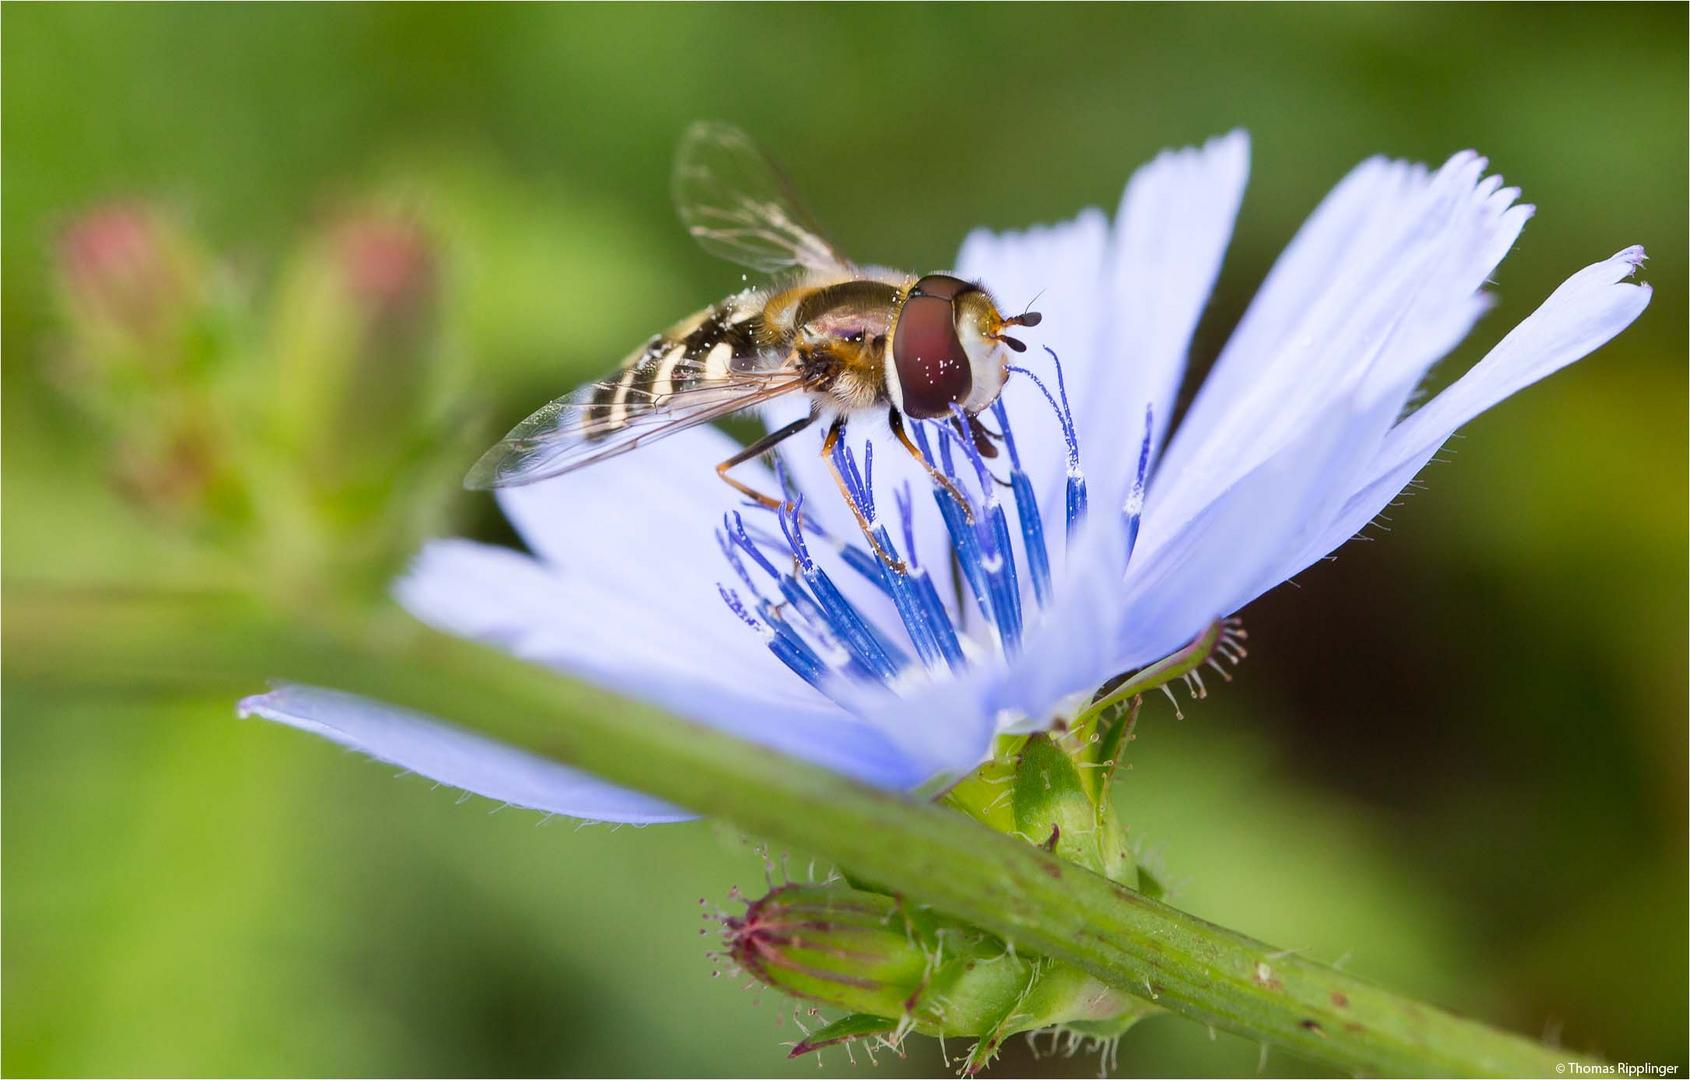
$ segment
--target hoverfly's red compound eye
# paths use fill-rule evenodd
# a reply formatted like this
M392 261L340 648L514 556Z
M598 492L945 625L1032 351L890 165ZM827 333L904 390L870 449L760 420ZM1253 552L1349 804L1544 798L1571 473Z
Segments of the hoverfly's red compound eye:
M917 282L900 309L892 343L892 355L903 398L902 412L918 420L949 416L953 404L967 400L974 384L971 363L956 330L954 301L965 293L978 291L978 287L949 275L928 275Z

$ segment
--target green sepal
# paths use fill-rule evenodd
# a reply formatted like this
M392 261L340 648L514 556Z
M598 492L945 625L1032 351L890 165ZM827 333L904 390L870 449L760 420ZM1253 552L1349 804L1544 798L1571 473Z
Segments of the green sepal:
M853 1013L831 1022L807 1036L793 1047L788 1056L794 1058L832 1046L858 1039L876 1037L891 1037L896 1031L900 1022L888 1018L859 1013Z
M1015 828L1022 837L1062 858L1098 872L1104 871L1096 836L1098 815L1090 792L1073 760L1057 747L1049 735L1040 732L1027 738L1016 763L1012 805Z
M992 757L945 793L943 802L997 831L1013 834L1131 888L1139 888L1138 867L1112 802L1111 788L1131 742L1139 705L1135 698L1125 709L1086 711L1084 724L1046 733L999 736Z

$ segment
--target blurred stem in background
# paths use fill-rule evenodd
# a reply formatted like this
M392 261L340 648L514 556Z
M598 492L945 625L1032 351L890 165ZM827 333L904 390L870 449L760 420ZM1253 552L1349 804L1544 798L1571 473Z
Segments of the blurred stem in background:
M442 717L818 855L931 913L911 922L979 936L980 960L1003 943L1039 966L1053 960L1073 973L1044 983L1067 993L1031 1014L1109 1038L1145 1012L1120 994L1344 1068L1400 1074L1547 1073L1566 1054L1441 1012L1184 914L1137 890L1139 871L1119 843L1081 866L969 820L958 807L989 823L993 809L961 788L948 807L892 796L672 718L614 706L583 715L560 708L559 677L489 650L405 624L379 602L380 590L421 536L439 526L462 448L447 435L456 425L433 255L424 232L400 217L369 213L338 218L290 259L269 302L229 288L226 274L157 211L127 206L96 212L71 226L61 249L61 289L70 332L65 380L110 443L120 483L156 525L205 557L205 578L126 594L11 591L5 653L8 677L41 680L72 670L81 683L228 691L232 697L271 676L329 683ZM1124 717L1098 743L1100 779L1084 778L1050 739L1030 740L1017 757L1041 778L1003 832L1056 836L1055 823L1093 815L1112 828L1106 788L1129 724ZM824 908L882 902L843 884L814 900ZM848 1008L865 1007L855 997L767 981ZM924 953L884 957L893 972L924 964ZM924 983L893 994L892 1003L915 1002ZM736 944L768 944L740 923ZM1051 768L1073 777L1052 789ZM914 1017L917 1031L943 1026ZM997 1048L980 1030L986 1057Z

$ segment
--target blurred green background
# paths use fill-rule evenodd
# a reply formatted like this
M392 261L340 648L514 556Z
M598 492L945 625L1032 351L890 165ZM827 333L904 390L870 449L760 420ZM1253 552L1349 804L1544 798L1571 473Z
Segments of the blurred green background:
M1444 369L1460 371L1576 268L1644 242L1654 304L1614 345L1474 424L1384 532L1251 608L1252 654L1237 682L1176 721L1163 703L1148 706L1122 808L1186 909L1456 1009L1624 1061L1686 1062L1686 14L1684 6L292 7L7 5L3 23L4 573L8 594L52 582L122 588L191 562L109 486L102 442L53 384L64 331L52 296L54 238L82 209L116 200L152 202L228 262L244 295L267 297L301 250L348 206L401 207L423 225L439 275L437 330L478 419L461 421L472 444L739 281L690 245L667 205L669 155L691 119L729 117L773 148L849 252L915 268L945 265L971 225L1019 226L1114 202L1130 170L1159 150L1244 125L1253 133L1252 178L1226 268L1195 348L1198 369L1210 361L1279 248L1336 178L1371 152L1430 160L1476 145L1540 210L1496 279L1501 303ZM74 670L4 684L4 1072L19 1074L808 1075L816 1065L784 1060L790 1007L711 973L696 900L762 884L752 843L717 825L610 831L469 803L291 732L234 721L231 700L80 687ZM1126 1074L1252 1073L1260 1048L1166 1018L1129 1034L1119 1058ZM1093 1075L1096 1060L1035 1060L1017 1041L1003 1074ZM458 531L501 537L489 499L455 494ZM920 1041L876 1074L937 1073L937 1047ZM1310 1068L1275 1052L1268 1074Z

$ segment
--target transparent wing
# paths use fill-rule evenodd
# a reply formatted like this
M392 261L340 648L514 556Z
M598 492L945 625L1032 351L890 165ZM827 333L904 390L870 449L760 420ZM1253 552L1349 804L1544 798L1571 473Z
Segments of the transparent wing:
M797 268L833 272L849 269L850 264L822 235L813 218L801 205L789 180L743 131L721 122L698 122L688 129L678 149L673 182L673 194L682 222L707 252L770 274Z
M465 478L465 486L474 489L513 487L541 481L632 450L642 445L805 388L804 379L787 363L707 375L704 360L683 359L666 376L669 385L680 388L660 390L641 384L640 368L631 367L606 380L587 385L538 409L483 455Z

